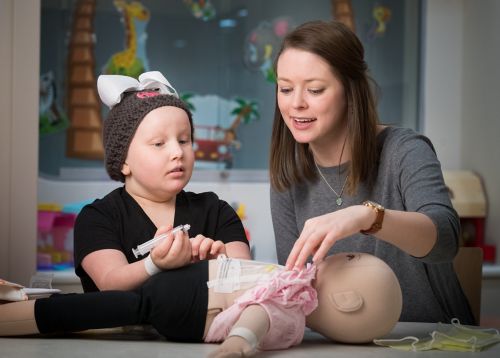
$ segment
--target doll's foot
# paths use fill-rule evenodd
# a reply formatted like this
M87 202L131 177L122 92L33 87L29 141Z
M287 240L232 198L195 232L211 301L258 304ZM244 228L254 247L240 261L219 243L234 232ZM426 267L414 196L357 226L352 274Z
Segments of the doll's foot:
M249 357L253 356L257 354L257 350L250 345L244 338L237 336L231 336L224 341L217 349L208 356L210 358L230 358Z

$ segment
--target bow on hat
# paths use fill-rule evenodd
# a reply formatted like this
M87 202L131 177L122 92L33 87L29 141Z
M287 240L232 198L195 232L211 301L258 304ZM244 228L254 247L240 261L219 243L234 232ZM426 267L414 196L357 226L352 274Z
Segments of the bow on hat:
M120 102L125 92L134 91L139 91L147 89L153 89L157 90L162 94L167 94L179 98L176 90L171 85L167 79L158 71L150 71L141 74L138 80L129 76L117 75L101 75L98 77L97 86L99 95L103 103L107 105L111 109Z

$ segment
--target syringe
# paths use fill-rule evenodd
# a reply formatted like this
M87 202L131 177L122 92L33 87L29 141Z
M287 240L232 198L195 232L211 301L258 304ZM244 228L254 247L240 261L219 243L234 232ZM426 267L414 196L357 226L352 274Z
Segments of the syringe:
M175 235L178 231L182 230L186 233L190 228L189 223L184 225L180 225L174 228L163 234L153 238L142 244L138 245L135 249L133 247L132 252L137 259L139 255L144 255L149 252L160 243L160 241L164 239L169 235Z

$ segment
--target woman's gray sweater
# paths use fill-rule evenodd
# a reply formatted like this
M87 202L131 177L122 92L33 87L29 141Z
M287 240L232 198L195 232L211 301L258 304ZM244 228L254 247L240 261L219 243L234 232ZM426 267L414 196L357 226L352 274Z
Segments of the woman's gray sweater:
M452 262L457 251L460 226L458 215L453 208L443 178L440 164L430 140L410 129L387 127L378 135L379 163L375 183L370 191L362 182L355 195L351 196L344 192L342 196L343 204L339 207L335 202L337 197L319 176L315 182L307 181L284 192L271 189L271 209L279 264L284 264L307 219L318 216L369 200L379 203L387 209L425 213L434 223L438 234L437 243L425 257L417 258L410 255L390 244L367 235L357 234L338 241L330 250L328 254L353 251L370 253L384 260L395 272L399 280L403 294L403 309L400 321L436 322L450 323L451 318L457 317L462 324L474 324L474 319L453 268ZM340 193L347 174L347 163L338 167L320 168L326 179L336 192Z

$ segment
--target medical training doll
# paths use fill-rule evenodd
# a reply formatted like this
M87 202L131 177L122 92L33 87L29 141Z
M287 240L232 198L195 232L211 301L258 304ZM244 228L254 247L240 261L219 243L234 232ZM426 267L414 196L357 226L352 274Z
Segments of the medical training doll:
M250 259L249 247L241 221L228 203L219 199L213 192L195 193L183 190L190 180L194 163L193 139L194 129L190 111L164 76L157 71L143 73L138 80L130 77L117 75L103 75L98 78L97 87L101 99L110 109L103 125L104 164L110 178L125 184L103 197L84 207L77 217L74 230L75 271L80 278L85 292L103 290L129 290L137 288L155 273L185 265L194 260L215 258L221 252L230 257ZM156 236L163 234L170 228L185 224L190 225L189 233L180 230L175 237L171 235L148 256L136 257L131 250Z
M335 341L349 343L364 343L383 336L390 331L398 320L402 309L402 295L398 281L393 271L380 259L365 253L343 253L328 257L317 265L308 265L302 270L287 270L284 266L247 260L233 259L221 256L217 260L201 261L177 269L164 271L152 277L139 289L132 291L109 291L56 295L46 298L0 305L0 336L73 332L89 329L108 328L126 325L150 324L168 340L196 342L223 342L212 355L219 356L234 354L251 355L260 350L286 349L301 342L306 326Z

